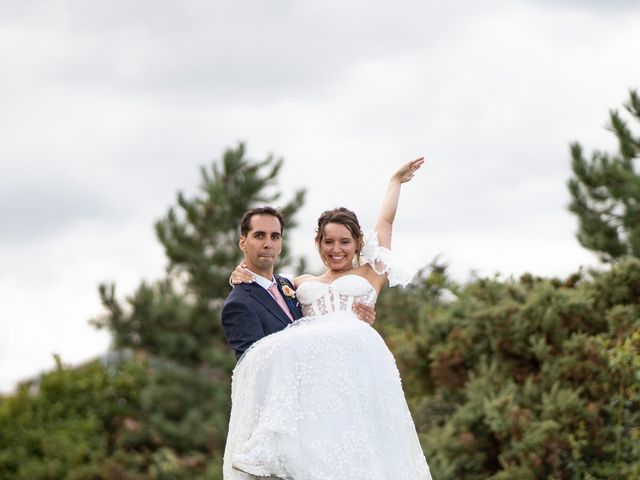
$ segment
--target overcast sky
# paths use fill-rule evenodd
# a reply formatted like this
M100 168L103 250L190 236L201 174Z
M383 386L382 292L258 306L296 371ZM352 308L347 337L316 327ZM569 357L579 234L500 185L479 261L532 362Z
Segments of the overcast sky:
M96 287L100 281L116 281L121 297L132 292L141 280L160 278L166 263L151 226L174 203L177 192L196 193L200 166L219 158L224 149L246 140L250 158L262 159L271 153L286 160L280 186L285 193L307 187L308 200L300 215L301 227L288 235L294 254L307 255L317 268L312 240L314 221L323 210L342 205L356 210L365 226L373 223L387 178L401 163L424 154L428 161L413 182L404 187L396 225L395 250L423 265L439 255L462 282L474 271L482 274L565 276L583 266L597 266L597 259L575 241L576 220L568 213L569 142L579 140L587 150L615 148L613 136L605 130L608 111L626 102L629 88L640 86L640 12L637 1L447 1L401 0L392 3L368 0L336 1L112 1L0 0L0 391L10 391L17 382L53 365L52 352L71 365L107 351L109 336L92 328L87 321L101 313Z

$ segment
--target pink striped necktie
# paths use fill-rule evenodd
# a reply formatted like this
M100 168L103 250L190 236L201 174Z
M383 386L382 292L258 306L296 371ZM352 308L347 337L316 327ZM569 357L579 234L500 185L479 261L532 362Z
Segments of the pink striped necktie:
M289 318L291 322L294 320L292 315L285 301L277 287L275 283L274 283L267 289L279 305Z

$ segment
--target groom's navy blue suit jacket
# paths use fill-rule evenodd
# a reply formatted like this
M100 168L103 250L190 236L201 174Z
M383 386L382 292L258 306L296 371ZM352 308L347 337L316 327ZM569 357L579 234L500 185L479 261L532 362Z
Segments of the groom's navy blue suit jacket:
M255 283L242 283L234 287L224 303L221 316L224 333L228 343L235 352L237 359L255 342L268 335L282 330L291 323L287 315L269 293L263 287ZM284 295L282 291L282 283L286 283L293 291L294 287L289 280L276 275L276 283L295 320L303 316L297 299Z

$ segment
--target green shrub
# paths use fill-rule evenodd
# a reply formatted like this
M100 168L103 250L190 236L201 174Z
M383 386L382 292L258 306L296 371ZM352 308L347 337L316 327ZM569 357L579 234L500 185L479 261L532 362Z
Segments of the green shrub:
M631 479L640 477L640 260L630 259L603 273L573 275L564 282L525 275L518 280L478 279L460 287L433 275L418 285L403 291L403 304L418 314L416 319L403 325L397 323L380 327L396 356L410 404L434 477L439 480L456 479ZM450 304L440 301L434 285L455 290L458 298ZM392 316L396 302L383 296L382 308ZM425 292L431 297L425 302Z

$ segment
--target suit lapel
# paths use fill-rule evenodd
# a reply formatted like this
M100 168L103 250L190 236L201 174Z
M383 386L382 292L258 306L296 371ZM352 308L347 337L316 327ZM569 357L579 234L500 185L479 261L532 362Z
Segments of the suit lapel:
M244 283L240 285L254 298L259 302L285 325L291 324L290 320L282 309L269 293L257 283L247 284Z

